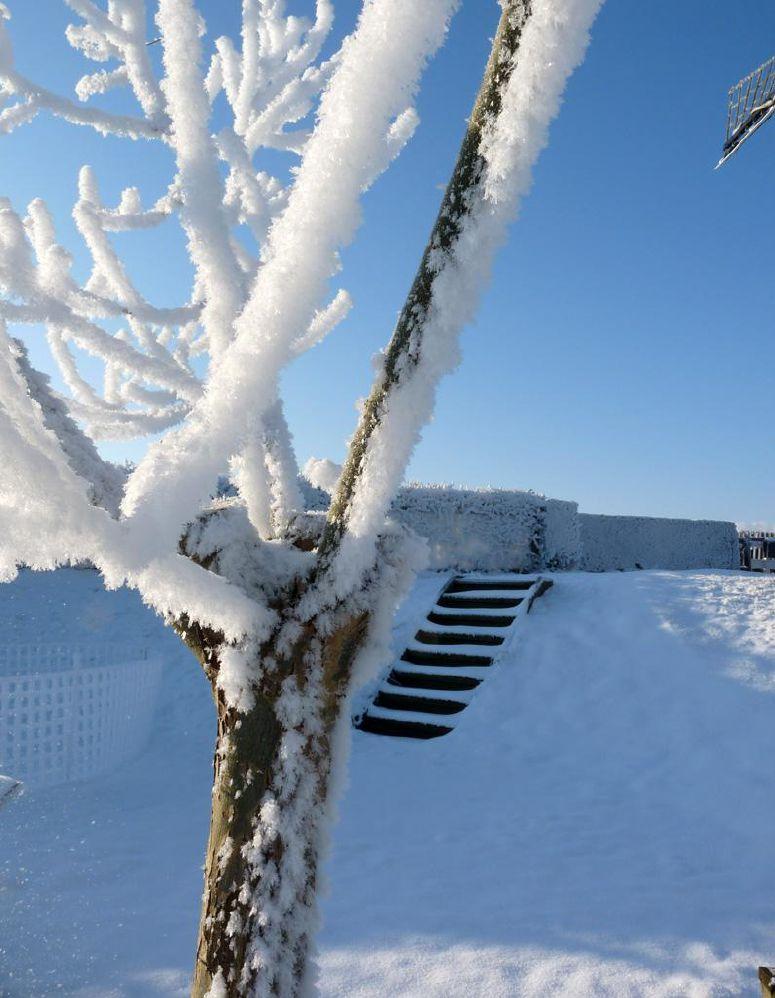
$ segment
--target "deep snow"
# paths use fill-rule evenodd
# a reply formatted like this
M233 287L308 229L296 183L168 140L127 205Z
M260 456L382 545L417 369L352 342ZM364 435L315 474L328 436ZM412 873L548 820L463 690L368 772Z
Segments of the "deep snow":
M775 796L771 792L775 679L775 579L729 572L645 572L601 575L563 574L525 622L511 654L487 679L451 735L432 743L406 742L354 734L350 787L341 805L321 939L321 983L324 996L435 996L755 995L757 964L775 961L775 923L770 892ZM192 955L206 827L213 727L208 689L195 664L130 593L102 594L92 573L71 571L0 586L0 605L16 640L41 639L50 619L59 639L84 641L84 632L130 637L136 625L168 658L156 734L145 753L105 778L27 794L0 810L0 994L7 998L51 995L120 996L184 995ZM395 648L405 642L442 580L425 574L396 618Z

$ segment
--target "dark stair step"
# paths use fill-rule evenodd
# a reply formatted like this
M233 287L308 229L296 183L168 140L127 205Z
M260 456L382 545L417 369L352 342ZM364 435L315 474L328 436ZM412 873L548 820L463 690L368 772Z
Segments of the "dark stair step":
M462 654L457 652L453 655L429 650L408 649L401 655L401 660L412 664L455 668L475 666L480 667L486 667L492 665L492 658L487 656Z
M524 597L485 597L487 596L470 598L444 594L438 598L436 605L443 608L460 609L468 608L475 609L489 609L514 608L523 602Z
M515 620L515 616L490 616L471 614L443 614L432 611L428 615L427 620L432 623L452 626L463 625L499 628L505 628L511 625Z
M460 713L467 704L457 701L395 693L380 690L374 701L375 706L393 710L402 710L443 715L451 715Z
M424 644L433 645L478 645L495 646L500 645L504 642L504 638L496 635L478 634L465 634L458 632L440 632L419 630L415 636L414 640Z
M419 689L437 691L465 691L474 689L481 683L481 679L466 676L446 675L428 675L411 673L395 669L388 675L387 683L398 688Z
M527 590L533 585L535 580L513 581L467 581L464 579L453 579L446 588L444 592L453 593L467 591L508 590L522 591Z
M446 726L373 717L366 713L357 725L360 730L375 734L420 739L429 739L442 736L450 732L452 728Z

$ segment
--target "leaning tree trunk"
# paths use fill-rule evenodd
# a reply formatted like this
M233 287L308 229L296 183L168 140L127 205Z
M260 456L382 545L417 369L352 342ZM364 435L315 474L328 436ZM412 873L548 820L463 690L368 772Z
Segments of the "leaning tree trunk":
M423 336L431 308L436 283L444 268L439 260L453 258L466 220L481 197L486 164L480 150L486 127L496 119L501 110L503 94L515 67L515 59L525 27L532 13L533 0L506 0L483 80L472 112L453 173L417 273L387 349L381 376L375 383L362 411L361 418L351 444L328 519L320 556L325 564L330 561L346 528L348 514L362 473L371 438L381 422L390 398L414 372L422 352Z
M330 744L352 676L352 664L368 629L368 615L339 609L339 623L331 633L309 622L295 639L291 651L273 641L260 650L253 704L241 712L227 705L216 679L225 650L220 637L190 626L179 629L198 656L213 687L218 716L212 813L205 871L205 888L192 993L193 998L222 998L256 994L295 998L307 983L307 953L314 922L299 916L313 910L320 848L319 830L325 814L331 764ZM531 13L531 0L506 0L492 52L454 171L428 247L390 343L383 370L363 410L319 549L318 568L310 584L317 587L330 569L347 527L347 516L363 469L370 438L382 419L389 399L416 365L438 273L438 252L453 254L465 219L480 193L485 164L479 151L486 124L499 114L503 89L508 81L525 24ZM288 786L288 753L295 750L299 769L307 769L307 783ZM311 708L306 722L288 714L288 689ZM284 830L286 819L294 821L303 846ZM284 618L291 619L300 594L284 607ZM287 861L293 849L295 864Z

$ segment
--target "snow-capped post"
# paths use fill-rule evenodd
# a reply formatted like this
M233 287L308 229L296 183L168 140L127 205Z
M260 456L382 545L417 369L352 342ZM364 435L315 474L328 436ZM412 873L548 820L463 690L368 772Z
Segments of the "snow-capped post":
M24 217L0 199L0 442L5 470L0 482L0 578L11 579L20 563L40 569L89 559L112 586L133 585L191 646L212 686L218 721L205 887L192 990L194 998L275 994L291 998L311 989L310 947L316 924L316 889L354 684L383 653L391 615L416 566L415 542L388 520L389 508L419 434L432 413L436 385L458 362L458 335L474 310L490 264L525 191L570 73L582 59L600 0L500 0L502 14L485 76L436 225L354 437L335 499L325 521L305 512L278 384L284 368L338 326L352 305L343 289L325 304L342 248L356 235L362 194L399 154L418 122L412 103L424 65L441 43L459 0L365 0L356 28L330 58L320 56L332 25L333 0L317 0L313 19L286 16L284 0L242 0L242 45L218 38L206 73L203 67L203 22L194 0L155 0L163 69L160 80L147 52L145 0L65 0L82 22L69 28L67 39L89 59L114 65L83 77L73 102L31 82L15 67L7 3L0 2L0 134L47 113L106 134L165 143L177 169L164 196L144 207L139 190L129 186L114 208L104 204L91 169L81 170L74 219L94 263L89 280L78 284L43 201L31 202ZM194 276L190 294L176 307L157 307L139 292L112 241L123 233L152 230L175 219L184 231ZM9 335L6 325L42 327L65 391L57 391L30 363L25 343ZM118 469L101 458L94 440L160 434L135 469ZM121 115L84 105L119 86L133 91L139 111ZM289 180L259 171L254 159L267 148L299 158ZM228 467L237 497L212 499L217 480ZM85 351L104 365L100 386L79 366ZM212 106L221 100L229 122L213 135Z

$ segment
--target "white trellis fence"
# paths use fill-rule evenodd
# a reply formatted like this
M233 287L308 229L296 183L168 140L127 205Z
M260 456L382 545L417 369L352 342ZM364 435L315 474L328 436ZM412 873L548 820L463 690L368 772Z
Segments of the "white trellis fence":
M64 644L21 644L0 648L0 771L22 780L34 788L84 778L109 770L141 748L149 736L161 673L161 659L146 648L104 644L78 645Z

